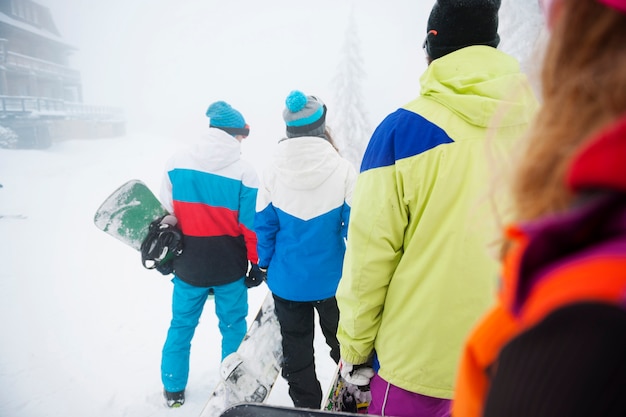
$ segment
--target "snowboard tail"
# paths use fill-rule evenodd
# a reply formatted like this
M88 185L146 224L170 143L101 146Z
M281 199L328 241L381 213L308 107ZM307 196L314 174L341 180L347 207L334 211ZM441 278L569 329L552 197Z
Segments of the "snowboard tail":
M223 359L221 370L221 379L212 393L202 411L199 417L217 417L229 407L238 403L261 403L267 400L280 372L282 360L282 341L280 333L280 326L274 310L274 302L272 294L268 292L257 314L237 351Z
M140 250L142 242L148 234L149 226L152 221L169 213L147 186L141 180L130 180L121 186L105 199L94 215L94 224L101 230L135 249Z

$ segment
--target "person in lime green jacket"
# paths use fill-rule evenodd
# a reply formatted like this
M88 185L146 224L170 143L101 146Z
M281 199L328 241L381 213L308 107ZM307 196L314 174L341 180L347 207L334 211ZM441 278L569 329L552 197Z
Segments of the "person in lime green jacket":
M340 311L338 335L341 349L342 375L349 383L371 386L370 414L401 416L448 416L458 364L464 340L472 327L494 301L497 282L497 256L487 248L498 239L499 216L506 216L506 193L493 193L494 173L511 159L514 146L526 131L538 107L535 96L516 59L496 49L499 42L498 23L499 0L469 0L461 2L438 0L429 17L425 46L430 65L422 76L420 96L385 118L375 130L365 153L354 193L342 278L336 295Z

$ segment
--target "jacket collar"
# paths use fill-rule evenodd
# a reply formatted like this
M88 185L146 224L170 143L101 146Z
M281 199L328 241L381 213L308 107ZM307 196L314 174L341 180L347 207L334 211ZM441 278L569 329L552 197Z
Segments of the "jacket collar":
M626 159L626 114L615 123L611 124L597 135L574 157L567 175L567 185L575 192L591 189L611 189L626 193L626 169L623 164Z

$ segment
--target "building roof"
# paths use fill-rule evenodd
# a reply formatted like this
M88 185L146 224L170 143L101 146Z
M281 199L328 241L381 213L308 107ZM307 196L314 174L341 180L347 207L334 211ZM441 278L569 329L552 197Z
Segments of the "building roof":
M52 32L52 30L56 31L56 28L52 22L51 17L47 8L40 6L47 13L52 25L48 31L44 26L38 27L23 21L14 18L1 11L0 12L0 22L21 30L26 31L37 36L53 41L62 45L69 49L77 50L76 46L71 45L65 41L57 34Z

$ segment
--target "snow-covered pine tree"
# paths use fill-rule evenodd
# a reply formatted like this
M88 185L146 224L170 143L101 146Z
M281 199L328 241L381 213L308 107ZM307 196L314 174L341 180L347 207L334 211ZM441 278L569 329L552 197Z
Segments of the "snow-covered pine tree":
M337 73L333 80L333 89L335 93L335 101L336 107L330 114L333 120L331 125L334 140L342 156L351 162L358 171L360 167L362 157L372 132L365 108L361 85L366 76L361 53L360 39L358 34L355 17L354 7L352 7L349 19Z
M503 51L515 57L520 63L521 68L528 76L537 93L540 91L540 71L544 50L548 35L538 2L521 2L517 0L503 0L500 10L499 31L501 42L498 48Z

